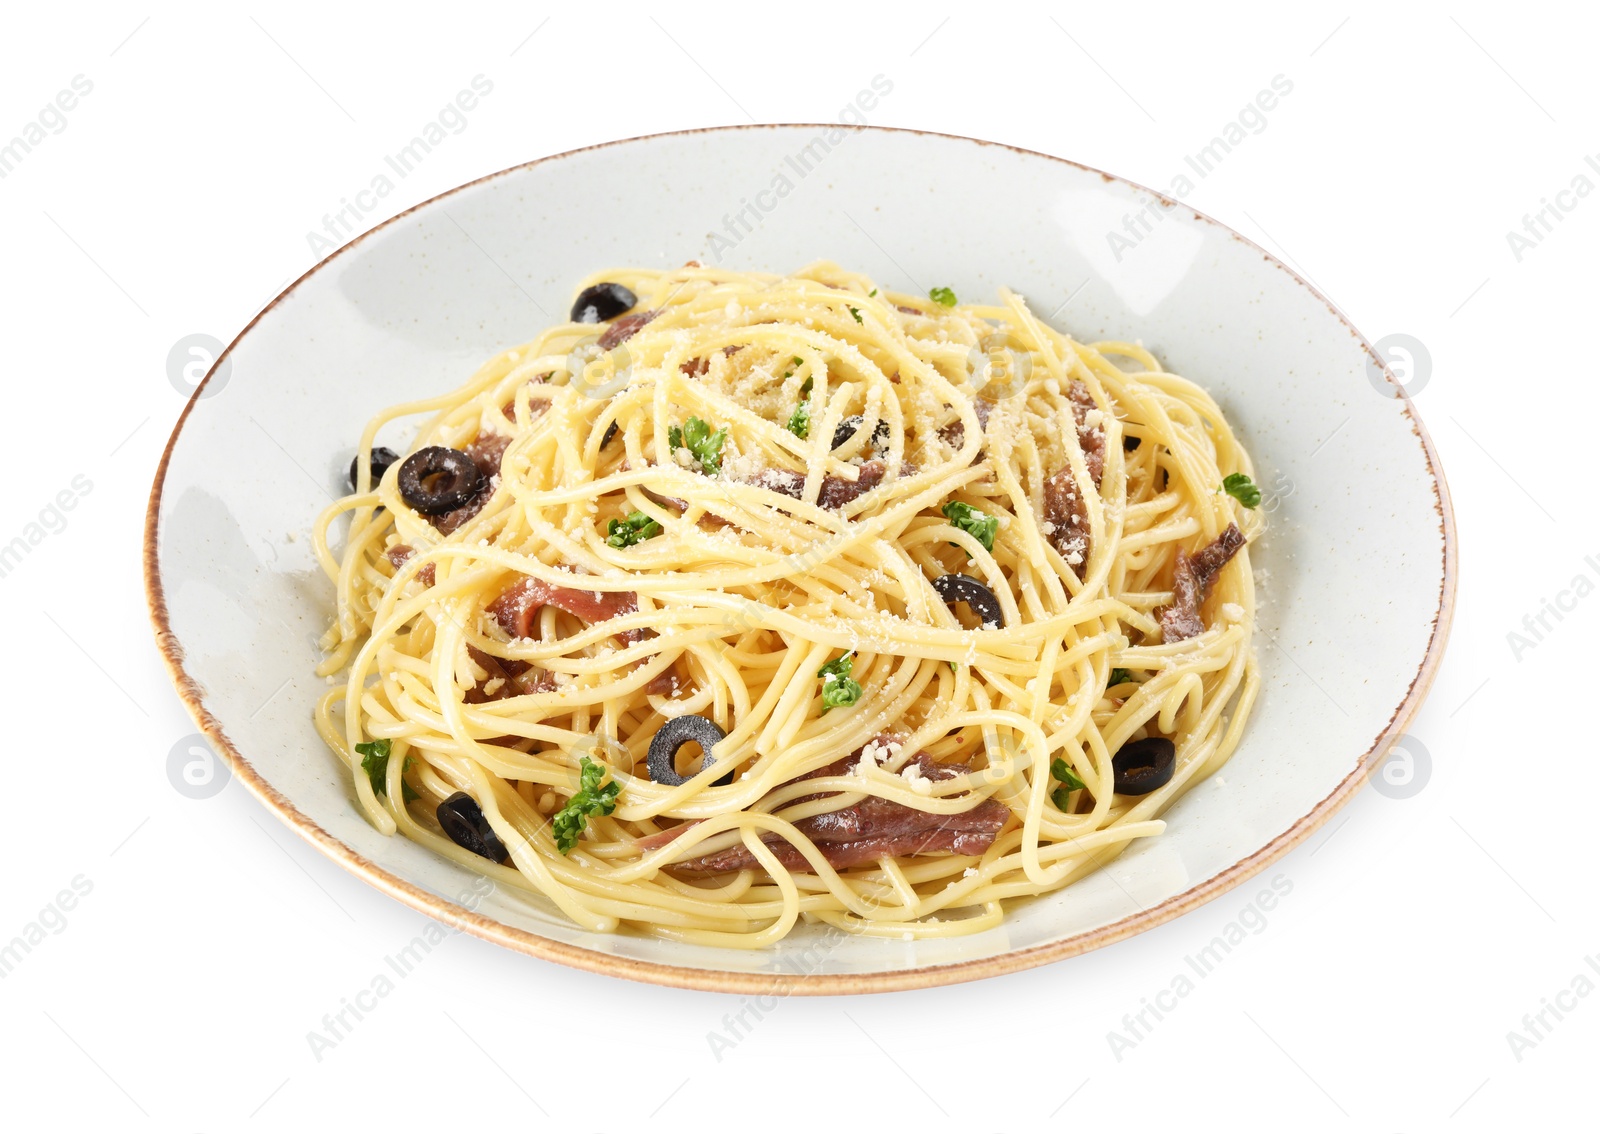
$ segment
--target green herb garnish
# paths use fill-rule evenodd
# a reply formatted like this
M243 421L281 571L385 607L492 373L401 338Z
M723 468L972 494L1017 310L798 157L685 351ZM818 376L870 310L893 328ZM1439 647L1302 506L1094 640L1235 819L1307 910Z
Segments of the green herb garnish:
M789 367L782 377L785 379L791 377L795 370L803 364L803 359L798 356L793 356ZM809 390L810 378L807 378L807 391Z
M1227 476L1222 483L1221 490L1238 500L1245 508L1254 509L1261 503L1261 492L1248 475L1241 473L1235 473Z
M1133 682L1135 679L1131 671L1125 668L1115 668L1111 670L1108 680L1108 687L1115 686L1120 684Z
M357 743L354 750L362 756L362 769L367 772L371 786L375 794L386 795L387 787L387 767L391 752L391 741L386 739ZM402 778L403 801L410 802L420 798L418 793ZM403 772L411 767L412 759L407 756Z
M607 768L584 755L580 761L580 789L552 819L552 829L559 852L566 855L575 847L587 826L589 817L610 815L615 809L622 785L614 780L600 787L606 775Z
M612 519L608 523L606 544L619 549L626 548L660 534L663 529L659 522L642 512L635 511L623 519Z
M929 298L937 304L948 307L956 306L957 298L952 289L948 287L936 287L929 290Z
M810 409L809 402L802 402L796 407L787 424L787 429L800 439L808 438L810 419Z
M1087 786L1075 773L1064 759L1056 758L1051 765L1051 775L1063 785L1053 792L1051 798L1057 809L1065 812L1070 792L1083 789Z
M681 448L687 448L699 462L703 471L714 476L720 469L720 451L728 436L726 429L712 432L709 424L698 417L690 417L682 427L675 426L669 427L669 444L674 452Z
M878 293L878 289L874 288L869 293L869 297L875 297Z
M861 685L849 676L853 665L853 650L826 664L816 672L822 683L823 713L832 708L852 706L858 702L863 692Z
M849 310L855 320L859 324L863 324L864 322L858 308L851 306Z
M990 516L967 504L953 501L943 506L942 511L954 526L974 537L986 550L992 552L995 538L999 525L998 517Z

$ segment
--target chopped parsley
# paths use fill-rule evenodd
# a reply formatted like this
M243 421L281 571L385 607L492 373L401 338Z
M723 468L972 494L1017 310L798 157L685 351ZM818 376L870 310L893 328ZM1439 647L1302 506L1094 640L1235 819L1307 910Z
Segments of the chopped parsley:
M956 295L950 287L936 287L929 290L929 299L942 306L949 307L955 306L957 302Z
M1238 500L1245 508L1254 509L1261 503L1261 492L1248 475L1241 473L1235 473L1227 476L1222 483L1221 490Z
M809 402L802 402L796 407L787 424L788 431L801 439L806 439L809 433L810 417L810 409Z
M853 650L826 664L816 672L822 683L823 713L832 708L852 706L858 702L863 692L861 685L849 676L853 665Z
M878 289L874 288L868 293L869 297L875 297L878 293Z
M566 855L576 846L587 825L589 817L610 815L615 809L622 785L614 780L604 786L600 786L606 775L606 767L583 756L580 761L580 789L552 819L552 829L559 852Z
M714 476L720 470L721 449L728 436L726 429L712 432L709 424L698 417L690 417L682 427L675 426L669 427L669 444L674 453L681 448L686 448L699 462L703 471Z
M354 750L362 756L361 766L368 775L371 786L375 794L386 795L387 787L387 769L393 743L388 739L357 743ZM402 778L403 800L408 803L420 798L418 793ZM408 770L413 762L408 756L402 771Z
M953 501L943 506L942 512L951 521L952 525L972 536L988 551L993 551L994 539L999 527L998 517L990 516L967 504Z
M849 309L850 313L858 324L865 324L859 311L856 307L851 306Z
M1108 686L1115 686L1121 684L1134 682L1135 680L1131 671L1125 668L1115 668L1111 670L1108 680Z
M803 364L803 359L798 356L792 356L789 367L783 375L784 380L790 377L799 366ZM807 383L809 387L810 380L808 377Z
M1051 765L1051 775L1063 785L1053 792L1051 798L1058 810L1065 811L1070 792L1083 789L1087 786L1075 773L1064 759L1056 758Z
M659 522L642 512L635 511L623 519L612 518L608 525L606 543L613 548L626 548L660 534L663 529Z

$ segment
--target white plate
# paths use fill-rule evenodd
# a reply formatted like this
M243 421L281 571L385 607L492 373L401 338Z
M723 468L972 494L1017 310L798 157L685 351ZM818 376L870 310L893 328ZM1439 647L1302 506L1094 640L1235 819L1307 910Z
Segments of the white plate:
M146 578L158 635L184 700L244 783L286 822L347 868L420 911L533 955L619 976L724 991L850 992L924 986L1006 972L1082 952L1158 924L1239 884L1306 837L1357 790L1415 713L1440 660L1454 594L1454 537L1446 485L1421 421L1372 348L1321 295L1260 248L1216 222L1125 181L1062 160L969 139L902 131L780 125L681 133L620 142L537 161L477 181L416 207L342 249L294 283L232 342L180 419L154 482L147 527ZM917 293L941 284L974 301L1006 284L1077 339L1134 338L1215 395L1256 460L1272 524L1251 558L1262 576L1259 649L1265 686L1241 747L1221 775L1197 787L1168 812L1169 829L1068 890L1013 905L1002 928L955 941L826 940L803 929L772 951L744 952L581 931L545 904L496 890L468 911L456 899L473 891L473 875L403 839L381 837L354 809L350 781L313 732L312 705L326 687L313 673L331 594L305 537L311 519L340 489L361 426L378 407L455 387L486 357L562 318L577 279L606 265L676 266L689 259L780 272L825 257ZM1149 233L1114 248L1107 234L1142 215Z

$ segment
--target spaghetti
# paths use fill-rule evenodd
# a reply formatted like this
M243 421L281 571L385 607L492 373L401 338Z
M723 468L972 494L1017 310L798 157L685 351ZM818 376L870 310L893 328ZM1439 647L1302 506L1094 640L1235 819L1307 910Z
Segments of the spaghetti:
M491 359L458 391L388 408L365 427L349 494L318 518L315 549L338 594L321 670L334 684L315 712L320 735L351 771L358 803L371 820L514 889L535 892L590 931L638 930L700 944L762 948L806 922L907 939L972 933L1000 924L1006 900L1058 890L1163 829L1162 811L1231 756L1260 685L1250 646L1255 602L1246 543L1262 529L1249 461L1212 398L1134 344L1076 342L1048 326L1005 289L996 305L962 305L943 287L924 298L881 291L866 277L820 262L786 277L706 268L612 271L585 281L573 319ZM407 458L372 447L381 429L426 414Z

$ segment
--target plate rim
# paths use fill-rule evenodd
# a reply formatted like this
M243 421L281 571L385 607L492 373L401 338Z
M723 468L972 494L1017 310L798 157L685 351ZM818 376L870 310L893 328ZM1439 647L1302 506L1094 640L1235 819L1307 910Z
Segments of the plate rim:
M301 273L253 316L221 352L185 404L162 451L148 499L143 536L142 563L149 614L159 650L178 693L198 727L226 759L235 777L288 827L349 872L425 916L517 952L593 973L675 988L751 995L844 995L938 987L1022 971L1083 954L1162 925L1239 886L1288 854L1353 798L1415 717L1438 675L1454 614L1458 582L1458 540L1450 491L1435 446L1406 391L1366 337L1330 298L1273 254L1223 222L1141 183L1070 159L1006 143L916 128L800 122L736 124L683 129L621 138L548 155L488 173L424 199L353 238ZM792 129L848 130L853 133L922 135L996 147L1066 165L1153 196L1170 208L1180 208L1252 248L1326 306L1392 386L1423 450L1443 538L1440 591L1429 642L1404 697L1352 771L1325 797L1264 846L1224 870L1151 907L1106 925L1055 941L983 958L867 974L805 974L712 970L625 957L547 938L480 914L391 873L322 828L258 773L205 705L203 688L184 668L184 648L171 627L159 562L160 514L169 463L180 436L208 383L247 334L303 282L379 231L440 200L508 174L591 151L658 139L703 134Z

